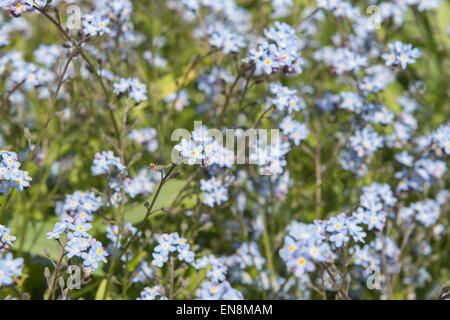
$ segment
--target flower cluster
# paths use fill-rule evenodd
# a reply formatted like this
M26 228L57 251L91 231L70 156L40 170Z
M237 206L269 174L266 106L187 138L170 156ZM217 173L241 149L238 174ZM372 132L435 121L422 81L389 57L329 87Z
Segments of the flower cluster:
M150 51L148 50L143 53L143 57L149 65L153 66L157 68L163 69L167 67L167 60L165 59L161 56L157 54L154 54Z
M426 152L431 153L430 156L433 155L439 158L441 158L450 153L450 140L449 136L450 128L450 124L447 123L442 125L434 131L428 135L420 137L417 140L418 148L419 152L428 150L433 152Z
M156 129L152 128L144 128L142 129L134 129L128 134L128 138L135 141L144 147L149 153L156 151L159 145Z
M270 75L279 71L282 70L284 74L300 74L302 71L302 66L304 62L300 52L302 43L296 35L295 29L283 22L276 21L273 27L264 30L264 35L268 40L258 44L257 48L250 50L248 58L244 59L245 62L254 63L256 70L255 69L256 74L260 74L263 72Z
M175 110L180 111L181 111L186 107L190 105L189 98L189 93L185 90L181 90L177 92L172 92L170 93L164 97L164 101L167 103L173 103Z
M273 11L272 15L275 17L284 17L288 15L291 9L294 4L294 0L271 0L271 3ZM264 1L268 1L270 0L266 0Z
M92 221L93 217L93 213L102 207L103 203L102 202L101 197L95 195L95 193L88 191L84 192L80 191L77 191L72 194L67 195L59 210L57 212L60 217L68 216L76 219L79 218L88 221Z
M370 1L368 10L357 1L343 0L294 1L290 0L237 1L187 0L149 1L113 0L78 1L73 17L60 17L61 8L68 8L75 0L0 0L0 86L2 111L0 145L18 152L0 151L0 195L7 195L1 205L0 246L0 296L31 289L32 297L44 291L32 288L39 260L36 255L53 261L53 276L45 269L51 299L96 298L101 294L108 298L148 300L185 299L289 299L434 298L445 275L448 249L448 157L450 153L450 124L446 116L448 98L446 37L450 31L441 18L450 5L441 0L414 0ZM62 287L66 265L83 267L83 285L93 278L87 289L77 292ZM47 237L59 251L58 263L52 260L57 253L28 243ZM12 257L18 236L21 250L34 261L24 269L24 259ZM374 271L378 290L367 290ZM180 139L171 149L169 139L177 135ZM40 186L24 194L32 181ZM193 132L175 128L185 128L194 120ZM415 24L406 22L413 15Z
M329 48L327 59L323 59L326 64L333 66L333 71L339 74L346 72L352 72L357 73L364 67L368 66L368 62L366 57L354 52L347 48L338 48L334 50L333 48ZM320 54L315 58L320 60ZM321 50L325 50L323 47Z
M417 48L413 48L411 44L404 44L400 41L396 41L395 43L388 44L389 52L382 55L382 57L386 62L386 66L394 66L401 65L403 69L406 69L406 66L409 64L415 63L417 58L421 57L421 51Z
M241 292L231 287L230 283L226 279L227 268L223 258L216 259L214 255L209 255L197 260L194 266L197 270L206 268L208 271L206 275L209 279L203 283L201 288L196 291L197 298L203 300L242 300L243 296Z
M365 97L373 93L377 93L385 90L388 84L393 81L394 78L391 70L384 66L380 65L374 65L369 67L365 71L366 75L358 80L358 85L360 92L361 90Z
M410 189L416 190L420 190L424 185L431 185L441 178L447 170L447 165L444 161L422 158L413 163L413 159L408 159L412 162L410 163L406 160L406 166L411 168L406 168L398 172L396 172L395 177L401 180L400 181L397 187L397 191L406 191Z
M0 6L5 8L12 16L17 17L21 16L22 14L23 13L32 10L31 6L28 2L30 1L20 0L6 0L1 3L0 2Z
M105 175L114 171L126 175L126 168L121 162L119 158L114 155L113 151L102 151L102 153L96 153L91 168L92 175Z
M46 45L42 44L34 51L34 55L36 62L40 63L46 66L46 67L50 67L54 65L60 57L62 53L62 51L60 47L56 45Z
M349 138L351 148L353 149L358 157L370 156L379 148L382 146L383 140L371 127L366 127L361 130L357 131L354 136Z
M282 173L282 169L287 163L285 158L286 154L290 151L290 147L289 142L283 142L281 137L278 138L271 141L269 145L259 138L254 144L250 145L249 163L258 165L259 173L267 175L278 175ZM306 133L304 130L303 132L299 132L299 137L295 137L300 139L302 139ZM300 129L304 129L302 126Z
M258 270L262 270L263 266L266 261L259 251L258 246L256 242L252 242L248 244L244 242L236 251L236 253L230 256L226 257L225 262L229 268L237 267L241 270L245 269L248 267L254 266Z
M194 260L194 252L190 250L190 245L188 244L186 239L181 237L176 232L171 234L163 234L158 236L157 239L158 245L154 248L152 265L158 267L162 267L168 260L170 254L176 251L179 255L177 257L179 261L184 261L187 263L192 263Z
M332 263L337 257L336 253L337 249L348 246L352 243L357 244L358 242L365 243L365 239L368 234L363 230L383 230L385 223L387 214L383 209L394 205L396 200L389 186L384 184L373 184L368 187L363 187L363 193L360 199L361 206L350 215L343 213L327 220L316 220L311 224L305 224L294 221L287 228L288 234L285 238L284 246L280 251L280 256L285 262L288 268L298 277L302 277L305 273L314 271L317 263Z
M275 97L271 99L270 103L276 106L276 107L280 112L287 110L290 115L293 111L298 112L306 108L306 104L303 98L297 94L297 90L291 89L282 85L278 83L271 83L268 88L271 93L275 95Z
M227 27L224 25L216 24L208 31L210 38L209 43L214 47L220 48L224 54L233 53L237 53L241 48L245 47L243 40L243 36L239 34L232 32L229 27Z
M218 94L222 89L224 83L232 83L233 79L232 75L226 70L221 68L214 67L210 70L207 70L204 74L200 74L197 80L197 88L204 93L208 101L212 101L219 96Z
M151 268L144 262L140 264L134 278L133 282L139 282L141 278L145 277L156 280L159 279L157 272L161 268L170 260L171 269L176 263L174 254L177 253L177 260L183 264L177 269L180 271L187 267L192 267L198 272L202 272L204 276L197 285L203 284L195 293L198 299L243 299L242 294L238 291L232 288L230 284L226 279L227 267L223 258L218 259L213 255L207 255L195 260L195 254L191 249L185 238L179 236L177 232L169 234L161 234L154 237L157 243L153 250L153 258L152 265L157 268L156 270ZM157 285L153 287L145 287L140 296L137 300L144 300L167 299L166 290L161 286Z
M146 282L147 280L152 278L155 274L155 270L150 267L147 262L148 261L144 261L140 263L139 263L135 270L134 269L132 281L133 283Z
M358 7L353 7L349 1L337 0L317 0L317 4L319 8L322 8L331 11L338 18L342 18L344 17L352 20L360 17L360 11Z
M147 195L152 193L155 185L159 180L159 175L153 171L147 168L142 168L135 177L131 179L127 178L124 181L125 185L124 186L126 194L133 198L139 195ZM120 191L120 183L116 180L112 186L111 184L112 189L118 192Z
M440 203L435 200L431 199L426 199L425 201L421 201L412 203L408 206L402 207L399 213L400 216L403 221L409 221L414 218L420 223L426 227L434 226L441 214L440 210L440 206L443 202Z
M214 207L214 205L220 205L224 202L228 200L228 190L226 186L224 186L222 181L213 177L208 180L203 180L205 179L200 180L200 190L204 192L204 196L203 203L204 203L211 207Z
M435 154L439 155L443 155L444 152L446 155L450 155L450 123L448 123L440 126L436 131L432 133L431 138L432 142L430 143L432 144L431 149L435 149Z
M10 229L2 225L0 225L0 254L2 254L7 251L8 251L9 247L12 246L12 242L15 241L16 237L10 233Z
M14 278L12 277L19 277L22 275L23 263L24 262L23 258L18 258L14 259L12 253L7 253L4 258L0 258L0 289L3 285L7 286L13 284Z
M28 172L19 169L20 164L16 153L2 150L0 152L0 195L6 195L13 188L14 188L21 192L26 188L30 186L31 177L28 176ZM13 284L15 277L21 277L24 262L23 258L18 258L14 259L12 253L8 252L16 238L11 232L10 228L0 224L0 288L5 285L7 286Z
M339 161L343 168L352 172L360 177L365 175L368 170L367 166L373 153L383 146L383 137L380 137L376 131L371 127L366 127L361 130L356 131L354 135L350 137L349 141L350 149L342 151Z
M158 297L161 300L167 300L167 298L165 296L161 295L161 288L158 286L155 286L151 287L147 287L141 292L140 297L135 300L157 300Z
M102 35L111 33L111 31L108 27L109 21L110 23L109 18L105 18L97 15L95 14L88 14L83 17L83 29L84 33L90 36Z
M219 283L211 281L203 282L201 289L197 290L197 295L198 299L205 300L244 300L242 293L232 287L228 281L224 281Z
M108 245L108 249L112 252L115 245L116 247L116 244L118 249L122 247L123 236L130 237L134 236L137 232L138 232L136 227L134 227L131 223L127 222L126 222L123 227L122 233L118 225L111 225L106 227L106 236L110 241ZM147 270L144 274L149 273L151 272Z
M20 167L20 163L16 153L4 150L0 150L0 195L3 194L7 195L11 189L15 189L20 192L29 187L32 178L28 176L28 172L19 169Z
M192 133L190 139L182 138L180 143L174 146L174 148L179 154L183 160L190 165L199 164L206 166L210 166L216 164L222 167L231 167L235 160L234 156L234 152L229 150L223 146L221 142L215 140L212 134L216 132L209 132L205 126L202 126L195 129Z
M118 95L125 94L123 93L128 93L130 98L134 99L137 103L147 100L146 92L147 90L146 85L142 83L136 78L132 78L126 79L121 77L118 82L114 83L114 93Z
M65 237L64 249L67 254L67 258L78 257L83 259L83 264L85 274L90 274L98 268L100 260L106 264L106 257L108 254L103 247L101 242L92 237L88 232L92 227L88 220L80 217L73 218L66 216L56 223L53 230L47 233L47 239L60 239L64 233Z

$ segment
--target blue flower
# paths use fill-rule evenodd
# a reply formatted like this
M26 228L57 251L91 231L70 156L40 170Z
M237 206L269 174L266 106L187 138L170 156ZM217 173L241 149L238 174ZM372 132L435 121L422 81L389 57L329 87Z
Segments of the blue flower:
M412 44L404 44L400 41L396 41L395 43L388 44L390 51L382 55L382 57L386 62L386 66L392 66L401 65L404 70L408 64L415 63L417 58L421 57L421 51L416 48L412 48Z
M383 213L379 213L374 211L369 211L369 212L366 218L365 222L367 225L369 230L375 229L380 230L382 230L384 227L385 220L385 216Z
M16 237L10 234L10 229L6 227L0 225L0 240L4 243L9 244L7 245L12 245L12 242L17 239L16 238Z
M347 221L347 229L349 233L352 237L354 241L363 243L365 242L364 239L365 238L367 234L364 232L362 227L358 225L356 220L349 220L351 221Z
M334 243L337 248L343 247L341 246L350 240L349 239L349 238L346 231L342 231L344 232L339 232L335 233L330 236L330 241Z
M103 261L104 263L108 262L106 260L106 258L108 255L107 251L103 248L102 243L99 241L95 241L91 246L89 252L89 254L94 256L97 261Z
M120 173L126 175L126 167L121 163L120 158L116 157L112 151L102 151L102 153L96 153L93 161L93 165L91 167L91 171L93 175L103 175L115 169Z
M157 267L162 267L164 263L168 261L168 257L167 255L163 255L159 253L154 252L152 255L153 257L152 265L155 265Z
M159 236L157 240L159 244L154 249L154 251L159 253L164 256L168 256L170 252L174 252L176 249L176 247L172 237Z
M110 23L108 18L104 18L93 14L88 14L83 17L84 21L83 22L83 30L85 34L92 36L100 35L100 36L106 33L111 33L111 29L110 29L106 26Z
M136 299L138 300L157 300L155 299L159 296L161 296L162 299L160 288L159 286L155 286L153 287L145 287L143 291L141 292L140 296L141 297Z
M177 247L178 254L178 258L180 261L184 261L190 263L192 263L195 255L193 251L190 251L190 245L186 244L186 245Z
M92 228L92 225L89 223L87 223L81 219L76 219L74 225L71 225L71 228L75 237L80 237L80 236L84 237L88 237L90 235L86 232Z
M12 284L13 281L11 271L10 273L10 269L6 263L7 262L2 259L0 259L0 286L3 285L8 285Z

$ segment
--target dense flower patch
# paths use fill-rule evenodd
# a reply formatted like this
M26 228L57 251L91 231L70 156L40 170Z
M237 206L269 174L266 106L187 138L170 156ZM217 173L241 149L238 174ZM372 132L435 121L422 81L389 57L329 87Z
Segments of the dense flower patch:
M450 151L449 90L450 3L439 0L353 1L335 0L190 0L144 1L0 0L0 32L0 205L0 299L133 299L144 300L189 299L437 299L448 282L449 222L448 162Z

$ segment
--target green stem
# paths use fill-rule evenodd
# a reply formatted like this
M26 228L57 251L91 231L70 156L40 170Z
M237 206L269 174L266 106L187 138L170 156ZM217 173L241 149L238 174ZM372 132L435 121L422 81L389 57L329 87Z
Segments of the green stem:
M265 212L262 212L262 216L263 224L264 227L262 237L263 235L263 243L266 257L267 261L267 265L269 270L270 286L271 288L275 282L275 272L274 268L273 263L272 251L268 234L266 216Z

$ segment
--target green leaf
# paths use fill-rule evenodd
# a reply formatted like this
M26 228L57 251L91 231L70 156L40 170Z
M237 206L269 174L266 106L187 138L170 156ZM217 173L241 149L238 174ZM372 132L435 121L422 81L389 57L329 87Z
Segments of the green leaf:
M81 297L82 297L92 291L101 281L100 280L96 280L92 282L83 287L79 290L72 291L71 294L71 299L74 300L78 299Z
M166 182L161 191L154 205L153 210L162 208L163 207L169 207L176 197L178 193L182 190L186 183L186 180L179 180L171 179ZM142 221L145 216L147 210L144 205L143 205L145 201L151 203L155 194L153 194L137 205L133 206L128 206L125 210L125 220L132 223L137 223ZM196 200L194 196L184 198L179 205L183 205L187 208L192 208L196 204ZM152 214L152 218L154 218L164 214L165 212L159 211ZM157 186L156 185L154 193L156 193Z
M142 251L140 254L131 261L129 263L127 267L127 270L130 272L134 271L136 267L140 261L146 253L145 251Z
M61 253L61 249L54 239L46 239L46 233L52 231L54 226L55 221L50 220L45 222L41 221L30 220L27 228L27 232L23 235L24 239L22 251L27 253L44 257L47 257L44 250L48 250L52 259L57 259Z
M103 279L100 284L98 288L95 296L95 300L102 300L104 296L106 288L107 283L107 279Z

